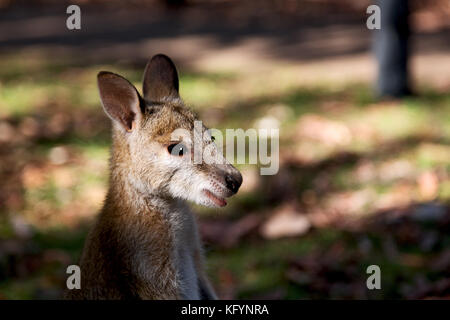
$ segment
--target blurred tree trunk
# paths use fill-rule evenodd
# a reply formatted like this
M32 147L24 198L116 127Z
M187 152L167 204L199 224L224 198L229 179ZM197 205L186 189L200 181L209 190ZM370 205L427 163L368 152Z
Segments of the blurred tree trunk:
M408 18L409 18L409 5L408 0L377 0L377 4L381 10L381 30L375 30L375 42L374 47L378 65L377 94L381 97L400 97L411 94L408 69L409 47L408 41L409 41L410 30Z

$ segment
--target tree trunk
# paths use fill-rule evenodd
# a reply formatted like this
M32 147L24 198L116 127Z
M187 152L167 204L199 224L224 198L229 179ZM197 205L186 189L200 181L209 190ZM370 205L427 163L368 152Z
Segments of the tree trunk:
M408 17L409 15L409 7L408 0L378 0L377 3L381 10L381 30L375 30L375 42L374 47L378 65L377 94L381 97L401 97L411 94L409 83L408 61L409 55L409 45L408 43L410 32Z

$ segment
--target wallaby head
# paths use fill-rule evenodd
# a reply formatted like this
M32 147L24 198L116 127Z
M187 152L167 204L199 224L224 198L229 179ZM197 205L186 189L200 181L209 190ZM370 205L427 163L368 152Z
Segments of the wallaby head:
M224 157L205 126L196 124L197 118L184 104L179 95L179 82L176 67L167 56L160 54L153 57L146 66L143 82L143 98L129 81L119 75L109 72L100 72L98 76L98 86L105 113L113 120L112 179L116 173L127 179L140 193L163 198L179 198L192 201L202 205L215 207L226 205L226 198L236 193L242 182L242 175ZM209 161L195 162L195 152L201 152Z

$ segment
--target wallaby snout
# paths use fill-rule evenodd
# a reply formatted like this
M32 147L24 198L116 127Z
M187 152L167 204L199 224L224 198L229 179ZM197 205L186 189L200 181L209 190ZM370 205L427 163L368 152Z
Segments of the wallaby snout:
M225 176L225 180L227 188L233 192L233 194L237 193L238 190L242 183L242 176L239 171L235 170L237 171L233 174L228 174Z
M222 207L226 205L227 203L225 199L232 196L237 193L239 188L242 183L242 175L235 167L230 164L226 164L225 166L213 166L204 170L210 182L206 185L209 187L201 189L201 193L207 197L210 201L204 204L207 206L217 206Z

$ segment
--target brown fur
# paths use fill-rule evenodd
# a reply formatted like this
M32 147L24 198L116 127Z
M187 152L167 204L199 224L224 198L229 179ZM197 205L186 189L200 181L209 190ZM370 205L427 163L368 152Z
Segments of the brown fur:
M203 255L194 217L184 201L173 195L169 187L173 184L185 183L177 168L169 168L148 158L147 153L170 162L173 156L167 154L167 147L171 142L171 132L179 127L192 131L195 115L185 107L178 95L178 79L173 65L157 56L150 61L144 80L144 92L150 92L144 100L127 80L116 75L107 73L99 73L100 93L106 113L113 119L113 143L110 161L110 177L109 188L104 205L92 230L87 238L80 262L81 274L81 289L68 290L66 297L72 299L176 299L187 298L184 286L190 279L183 279L183 268L192 258L198 289L198 298L216 298L204 271ZM224 176L233 174L237 181L242 181L239 172L229 164L220 165L189 165L190 170L203 179L211 179L224 186ZM226 198L237 191L223 190L220 195ZM154 85L156 89L146 89L146 83ZM196 181L179 186L187 187ZM164 74L166 67L168 76ZM165 95L170 94L169 100Z

